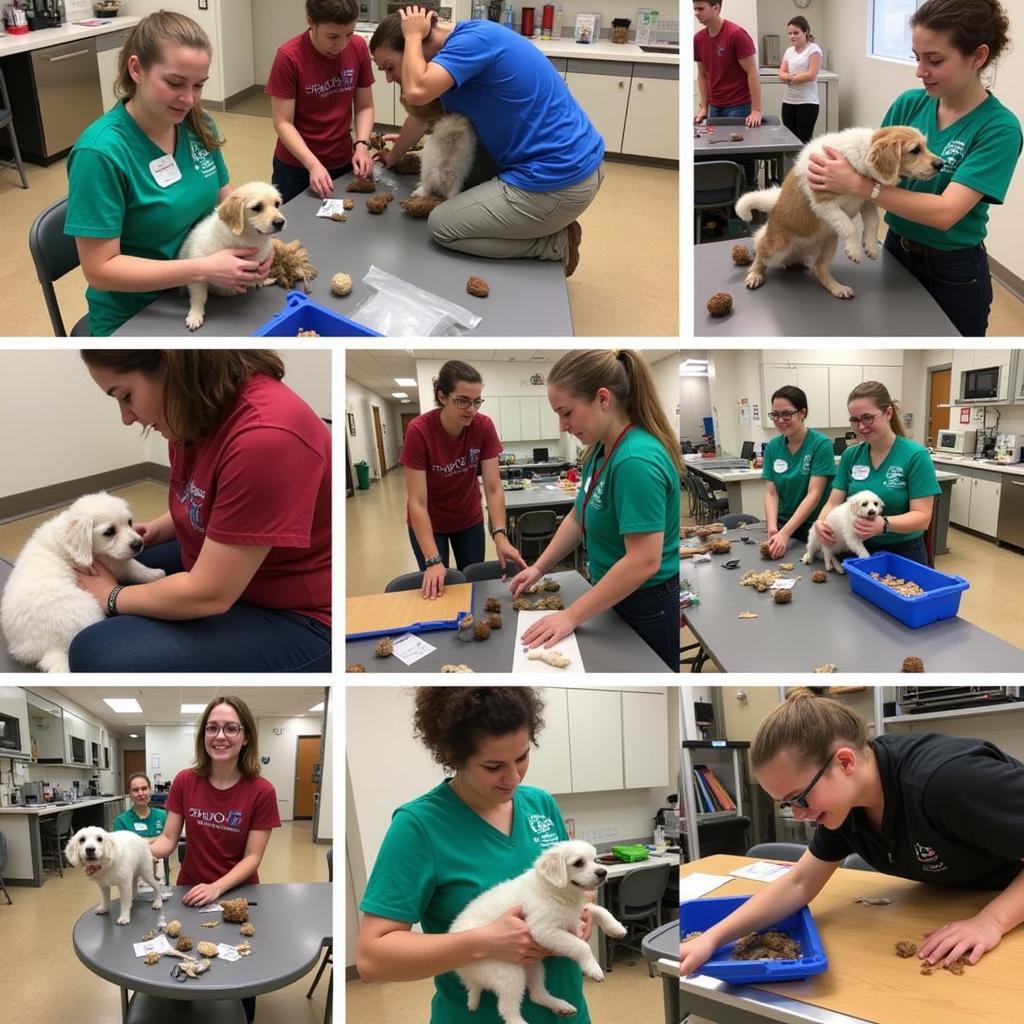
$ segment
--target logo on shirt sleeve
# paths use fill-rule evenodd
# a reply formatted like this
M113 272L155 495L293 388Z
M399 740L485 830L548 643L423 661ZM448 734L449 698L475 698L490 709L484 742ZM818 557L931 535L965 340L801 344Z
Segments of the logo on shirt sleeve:
M469 465L474 466L478 464L481 450L480 448L469 448Z
M944 163L943 172L948 173L954 172L959 166L966 152L966 143L961 140L957 139L947 143L940 156Z
M884 484L885 488L898 489L906 488L906 483L904 470L902 466L893 465L889 467L886 473Z
M199 533L205 533L206 526L203 520L203 515L206 492L195 485L194 481L190 480L184 489L174 489L174 495L179 504L186 506L187 514L190 525Z

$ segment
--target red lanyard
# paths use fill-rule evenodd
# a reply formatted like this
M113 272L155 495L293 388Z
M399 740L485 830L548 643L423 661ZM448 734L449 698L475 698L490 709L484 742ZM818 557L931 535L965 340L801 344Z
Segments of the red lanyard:
M634 424L628 423L624 428L605 457L600 468L593 474L590 483L585 492L580 515L580 526L582 539L585 545L586 539L585 517L587 505L603 472L610 463L615 451L625 436Z

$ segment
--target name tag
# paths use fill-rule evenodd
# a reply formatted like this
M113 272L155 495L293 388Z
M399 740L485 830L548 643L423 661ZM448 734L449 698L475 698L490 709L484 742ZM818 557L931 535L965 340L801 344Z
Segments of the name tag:
M168 154L157 158L150 162L149 166L150 172L156 182L160 187L165 188L174 183L181 180L182 174L173 156Z
M143 832L147 831L147 823L143 822L135 822L133 823L135 831L139 832Z
M776 459L773 464L773 469L775 473L784 474L788 469L788 463L783 459Z
M851 476L853 480L860 481L866 480L868 478L870 470L867 465L858 464L853 466L851 470Z

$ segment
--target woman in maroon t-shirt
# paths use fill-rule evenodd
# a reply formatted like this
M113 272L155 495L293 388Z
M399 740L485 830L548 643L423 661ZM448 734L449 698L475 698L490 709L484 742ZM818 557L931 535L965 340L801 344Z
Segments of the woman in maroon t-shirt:
M123 424L155 429L169 441L169 512L136 528L148 545L139 560L168 574L152 583L121 587L98 562L78 579L109 616L75 636L69 657L72 671L330 671L331 630L331 442L328 427L304 401L283 383L284 363L275 352L254 350L124 350L83 350L89 373L104 392L118 401Z
M433 600L443 592L450 545L458 569L485 559L485 540L478 474L482 477L495 551L504 571L508 561L525 565L517 549L509 542L505 525L505 505L497 459L502 447L491 419L479 413L483 383L478 370L466 363L452 359L444 364L433 383L436 408L413 419L406 429L401 458L406 473L408 529L414 555L423 574L422 597Z
M258 870L273 829L281 826L274 786L260 776L257 727L251 712L243 700L234 696L217 696L206 706L196 730L195 765L176 774L166 803L167 817L161 836L151 843L154 858L164 859L176 848L187 821L186 853L177 878L177 886L191 886L181 899L184 905L198 907L214 903L235 886L259 884ZM255 996L242 1000L248 1022L255 1016Z

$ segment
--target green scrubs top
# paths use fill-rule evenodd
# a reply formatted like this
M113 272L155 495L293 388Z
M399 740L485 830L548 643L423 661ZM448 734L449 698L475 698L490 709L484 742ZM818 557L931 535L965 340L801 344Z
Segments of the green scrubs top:
M527 870L547 848L568 837L555 800L543 790L521 784L514 793L512 832L507 836L474 812L443 782L428 793L396 809L376 859L359 909L366 913L411 924L419 922L426 934L446 933L454 918L480 893ZM502 1024L493 992L484 991L478 1010L468 1011L466 990L454 970L437 976L429 1024ZM546 990L578 1008L572 1024L591 1024L583 996L581 968L569 958L549 956L544 961ZM535 1004L526 996L521 1011L528 1024L564 1024L565 1018Z
M624 537L629 534L664 532L660 569L638 589L644 589L677 577L679 569L680 488L679 473L661 442L639 426L632 426L612 453L611 463L600 473L583 513L584 502L594 476L604 462L604 445L597 445L583 466L582 481L575 500L575 521L585 527L585 542L591 583L596 584L626 552Z
M120 253L148 259L174 260L189 229L216 206L219 189L228 183L228 173L220 150L208 151L187 124L179 125L173 158L176 167L162 168L158 162L169 163L168 156L142 131L121 102L86 128L68 156L69 195L65 228L66 235L101 239L120 238ZM161 292L108 292L89 287L87 291L90 335L106 337L159 296Z
M807 495L811 478L815 476L826 477L829 481L836 475L833 443L829 438L817 431L809 428L802 444L795 454L790 451L785 437L781 435L771 439L765 446L762 478L773 483L778 494L778 520L780 525L789 520ZM830 493L831 484L827 482L820 500L803 523L808 526L816 520Z
M876 469L871 465L869 444L863 443L847 448L841 458L832 488L849 496L864 490L873 491L884 503L884 514L891 517L909 512L911 499L939 495L941 491L930 455L923 446L902 436L898 436L883 463ZM872 538L865 544L869 549L889 547L922 537L924 529L906 533L882 533Z
M937 126L938 98L929 97L925 89L914 89L901 94L883 118L882 126L905 125L917 128L925 135L929 149L945 162L944 169L929 181L902 179L900 186L914 192L942 194L950 182L957 182L982 194L982 199L959 221L946 231L924 225L887 213L884 221L897 232L915 242L940 250L956 250L980 245L986 237L989 204L1003 204L1022 146L1022 133L1019 119L992 94L976 108L940 132Z
M164 808L151 807L148 816L144 818L139 817L132 807L115 817L113 825L113 831L126 830L148 839L160 836L167 818L167 812Z

